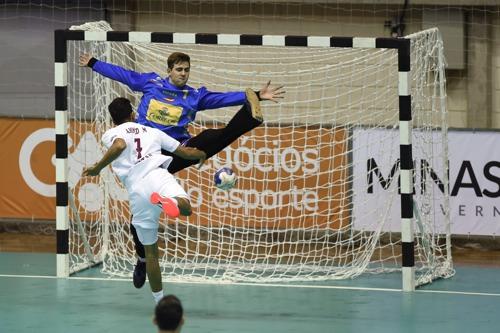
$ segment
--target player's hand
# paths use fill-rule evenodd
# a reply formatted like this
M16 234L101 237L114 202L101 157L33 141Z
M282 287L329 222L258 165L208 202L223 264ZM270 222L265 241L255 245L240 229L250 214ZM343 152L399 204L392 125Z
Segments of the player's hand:
M81 54L79 58L79 65L83 67L87 67L90 60L93 57L90 54L86 53L82 54Z
M95 165L92 166L84 168L82 175L83 176L96 176L100 174L101 169L100 169Z
M261 100L269 100L274 102L277 103L279 99L283 99L286 92L283 89L284 86L272 87L270 87L271 83L270 79L265 86L259 91L259 96Z
M201 169L202 165L205 163L207 156L206 158L206 154L207 153L203 152L203 156L199 159L199 162L197 168L200 169Z

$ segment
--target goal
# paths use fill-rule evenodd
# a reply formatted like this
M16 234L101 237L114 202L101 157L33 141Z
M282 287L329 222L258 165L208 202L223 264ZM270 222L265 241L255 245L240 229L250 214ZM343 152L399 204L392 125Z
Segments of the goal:
M175 174L192 199L193 216L174 219L161 218L159 243L162 274L166 280L236 282L302 281L344 279L370 273L402 273L402 290L413 290L416 286L453 275L450 241L447 159L447 119L443 47L438 29L426 30L401 39L309 36L286 36L113 31L105 22L94 22L68 30L56 30L55 35L56 155L57 205L57 250L58 276L67 276L92 265L102 264L102 271L113 276L130 277L136 258L129 226L130 214L126 192L109 167L99 177L81 178L82 169L102 157L101 136L111 125L107 112L107 104L117 96L129 97L136 106L141 96L124 86L78 66L78 55L86 52L101 60L140 72L154 72L166 77L166 59L171 52L180 51L191 55L190 86L205 86L212 91L243 91L247 86L257 90L269 80L276 85L285 85L286 97L281 103L261 102L265 123L207 162L201 170L190 168ZM205 128L224 126L238 110L234 107L200 112L189 131L197 133ZM237 186L228 192L216 188L212 181L215 170L223 166L231 167L238 176Z

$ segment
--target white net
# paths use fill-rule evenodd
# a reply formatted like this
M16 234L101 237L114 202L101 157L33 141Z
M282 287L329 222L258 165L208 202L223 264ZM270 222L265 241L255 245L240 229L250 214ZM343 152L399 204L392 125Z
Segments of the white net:
M191 198L194 214L188 218L161 219L159 241L162 272L167 279L233 281L279 281L345 279L365 273L394 272L401 268L400 205L398 190L399 131L397 51L389 49L239 46L113 42L72 42L68 44L68 72L70 129L69 186L76 205L70 209L70 249L72 272L89 265L91 260L103 260L103 272L119 276L130 276L136 259L129 227L130 214L125 190L109 169L97 179L80 178L82 168L102 157L101 136L110 125L106 106L117 96L129 97L136 106L141 95L86 68L78 68L78 56L86 51L99 59L140 72L154 72L166 76L166 58L175 50L191 55L191 87L205 86L212 91L241 91L248 87L258 89L269 80L274 84L285 84L286 100L277 104L263 101L264 124L241 138L224 151L211 159L203 169L189 168L176 174ZM437 29L412 35L412 73L414 120L415 197L417 218L414 224L416 268L419 284L453 274L449 241L446 169L446 112L442 52L442 46ZM194 135L205 128L222 126L230 120L238 107L200 112L190 130ZM217 189L212 182L214 171L222 166L232 167L238 178L237 187L228 192ZM99 23L76 28L92 30L109 30L109 26Z

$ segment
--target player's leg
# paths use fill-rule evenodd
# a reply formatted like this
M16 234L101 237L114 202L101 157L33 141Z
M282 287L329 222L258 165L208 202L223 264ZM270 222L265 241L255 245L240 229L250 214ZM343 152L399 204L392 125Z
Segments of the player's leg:
M134 268L133 275L133 283L136 288L141 288L145 283L147 273L146 264L146 255L145 246L141 243L137 234L136 229L131 222L130 226L133 237L136 252L138 257L137 262ZM188 199L181 197L176 197L174 198L177 203L177 209L181 215L185 216L189 216L192 212L190 203Z
M247 102L243 106L233 117L224 128L218 129L207 130L203 132L198 136L193 138L187 142L188 146L196 147L206 152L207 157L211 157L220 152L240 137L246 133L262 124L263 120L260 108L260 104L257 95L252 90L248 89L246 90Z
M140 241L136 229L132 223L130 223L130 230L132 234L136 252L138 258L133 272L133 283L136 288L142 288L145 282L146 278L146 256L144 246Z
M173 175L166 170L161 168L152 172L154 177L156 177L156 182L152 189L153 189L150 197L152 204L160 205L167 216L172 217L176 217L179 215L188 216L192 214L191 205L188 196L184 189L179 184Z
M163 296L162 280L160 266L159 261L158 245L156 241L154 244L144 245L146 256L146 268L150 286L154 298L157 304Z
M202 132L198 135L188 140L185 145L189 147L194 147L203 151L207 154L207 158L211 157L223 150L244 134L262 124L262 115L260 110L260 106L258 98L252 90L247 89L246 93L247 97L247 102L243 106L233 117L225 127L217 129L208 129ZM168 168L169 172L174 173L197 163L197 161L183 159L174 155L169 154L174 158Z
M144 228L138 225L137 224L136 229L139 238L141 242L144 246L146 258L146 270L149 282L153 297L156 303L163 297L163 293L161 272L159 263L158 238L158 228Z
M137 244L139 241L139 239L135 228L131 222L130 226L130 230L132 234L134 242L135 243ZM144 258L145 258L145 253L143 248L138 248L136 245L135 250L139 257Z
M184 216L189 216L192 214L192 210L190 202L187 198L177 196L177 197L174 198L177 200L179 209L180 210L180 214Z
M134 268L133 277L133 283L136 288L141 288L145 283L146 277L148 273L148 263L147 253L144 245L151 245L156 243L158 238L158 220L161 213L161 208L153 205L149 202L149 198L151 191L158 182L154 174L150 177L151 173L142 179L141 184L137 184L129 190L129 196L130 208L132 216L132 220L130 229L132 233L138 258L137 263Z
M148 187L153 192L149 195L150 205L156 205L162 208L166 215L172 217L177 217L179 214L185 216L191 215L192 211L188 195L175 179L167 170L159 169L152 172L143 181L145 187L151 181L155 182ZM134 236L134 241L136 252L138 256L138 260L133 272L133 280L135 288L140 288L145 284L146 270L146 261L141 254L144 253L144 247L139 238ZM136 228L130 230L134 232Z
M183 197L171 197L165 196L158 192L153 192L150 197L151 203L155 205L159 205L168 217L178 217L179 215L188 216L192 214L190 203L188 199Z

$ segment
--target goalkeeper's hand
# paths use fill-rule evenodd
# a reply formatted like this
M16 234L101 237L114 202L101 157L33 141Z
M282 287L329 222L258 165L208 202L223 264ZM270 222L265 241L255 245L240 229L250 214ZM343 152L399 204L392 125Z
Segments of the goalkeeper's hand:
M92 57L90 54L86 53L82 54L81 54L79 58L79 64L81 67L85 67L89 65L88 64L90 60Z
M287 91L285 91L281 89L285 86L280 86L271 88L270 85L271 85L271 81L269 80L265 86L259 91L258 96L260 100L268 100L272 101L276 103L278 102L278 99L283 99L286 92Z

